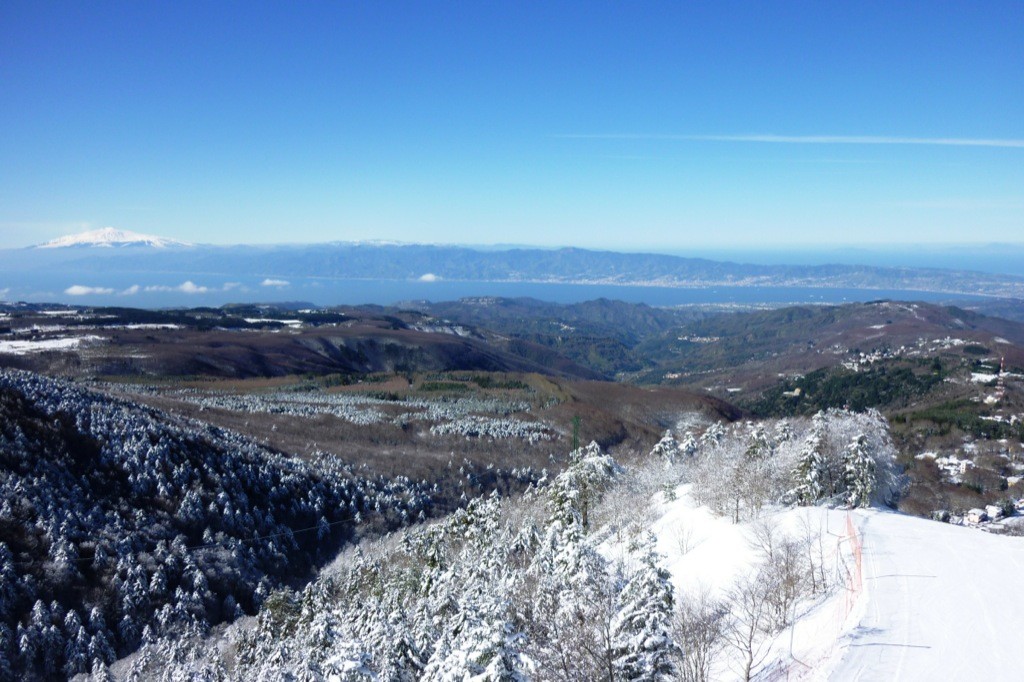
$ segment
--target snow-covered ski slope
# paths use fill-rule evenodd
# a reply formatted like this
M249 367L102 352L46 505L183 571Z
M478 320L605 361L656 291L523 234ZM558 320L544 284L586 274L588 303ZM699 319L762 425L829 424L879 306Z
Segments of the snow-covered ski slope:
M755 522L772 526L779 535L820 537L820 558L835 585L828 595L820 595L799 604L795 624L760 641L753 679L764 681L785 680L824 681L844 654L851 632L863 613L863 589L855 589L855 558L851 547L859 536L854 519L847 510L830 510L823 507L803 507L768 511L757 521L737 524L694 502L688 484L677 488L675 501L658 503L658 520L651 526L678 597L695 597L704 591L716 598L729 598L728 591L752 574L763 559L756 547ZM725 646L716 656L710 675L714 681L728 682L744 679L736 652Z
M889 512L873 510L853 512L863 544L863 593L858 605L862 614L858 624L847 634L846 650L829 678L835 680L912 680L991 681L1021 679L1021 659L1013 637L1024 630L1024 599L1018 582L1024 574L1024 539L996 535Z
M820 682L826 680L992 682L1021 679L1020 656L1012 635L1024 631L1024 597L1017 582L1024 576L1024 538L1003 536L878 509L846 510L811 507L770 511L760 520L791 536L820 535L826 567L835 581L831 593L800 604L795 624L765 640L753 678L760 681L797 680ZM678 596L697 594L706 589L720 598L763 560L754 546L754 522L736 524L693 502L688 485L679 487L675 501L657 503L658 517L652 527ZM743 679L736 665L736 652L726 648L718 655L711 679L726 681ZM858 544L861 554L859 579L856 556Z

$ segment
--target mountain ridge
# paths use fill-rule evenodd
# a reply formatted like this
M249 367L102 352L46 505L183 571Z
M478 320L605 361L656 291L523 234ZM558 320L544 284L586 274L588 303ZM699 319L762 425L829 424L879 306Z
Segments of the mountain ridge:
M193 246L188 243L174 239L119 229L109 226L100 229L87 231L60 237L29 248L36 249L89 248L106 248L147 247L162 249L173 247L180 247Z
M40 283L34 286L44 291L65 291L72 285L85 285L95 291L122 291L134 284L147 285L164 284L135 280L150 273L174 273L189 281L221 277L233 282L269 279L293 282L304 279L311 288L330 280L530 283L560 285L642 286L674 289L747 288L818 288L932 292L941 294L1024 299L1024 276L939 268L838 264L760 264L656 253L629 253L569 247L556 249L534 248L486 249L457 245L374 242L329 242L321 244L241 245L234 246L192 245L162 237L108 228L61 238L29 249L0 250L0 287L16 296L31 296L35 290L24 291L27 272ZM362 301L327 299L321 304L358 303ZM70 271L90 281L68 281Z
M72 267L83 273L175 272L193 276L216 274L233 277L252 275L289 278L362 279L412 281L428 275L443 281L529 282L559 284L604 284L682 288L725 286L740 287L831 287L857 289L911 290L1018 298L1024 298L1024 277L937 268L906 268L848 265L755 265L660 254L634 254L571 248L555 250L519 249L500 251L480 251L465 247L438 245L374 245L332 244L293 246L196 246L186 249L130 249L132 256L120 268L111 262L113 249L33 249L40 261L28 264L22 256L10 259L12 269L63 270Z

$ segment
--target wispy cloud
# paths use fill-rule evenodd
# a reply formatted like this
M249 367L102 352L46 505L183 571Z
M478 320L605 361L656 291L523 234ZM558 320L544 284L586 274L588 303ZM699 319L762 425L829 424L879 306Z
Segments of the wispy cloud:
M261 286L268 287L286 287L290 285L290 282L286 280L280 279L267 278L261 282Z
M75 284L64 290L64 294L71 296L102 295L108 295L114 293L114 289L103 287L95 287Z
M984 138L929 138L890 136L803 135L750 134L704 135L680 134L600 133L598 134L561 134L554 137L569 139L652 140L784 144L825 145L913 145L938 146L1016 148L1024 148L1024 139Z
M198 285L189 280L177 286L167 286L157 285L144 287L146 292L169 292L174 291L189 294L195 294L206 293L210 291L208 287L204 286Z

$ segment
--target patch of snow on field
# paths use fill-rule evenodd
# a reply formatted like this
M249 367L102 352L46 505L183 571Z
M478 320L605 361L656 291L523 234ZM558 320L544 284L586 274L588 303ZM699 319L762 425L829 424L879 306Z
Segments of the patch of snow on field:
M130 330L174 330L183 329L182 325L170 323L135 323L133 324L126 324L113 328L120 328Z
M986 384L997 380L998 376L997 374L986 373L980 372L976 372L971 374L971 382Z
M292 328L300 328L303 324L302 320L296 319L280 319L258 318L243 318L246 323L253 324L279 323Z
M67 331L71 328L64 325L42 325L34 324L30 327L17 328L13 330L13 333L22 335L29 334L52 333Z
M102 338L95 336L86 336L84 337L74 337L38 340L6 340L0 341L0 353L6 353L18 355L54 351L72 350L79 348L83 342L98 341Z
M948 336L942 339L937 339L930 341L923 339L918 339L918 345L924 347L930 343L933 350L936 349L947 349L966 345L967 341L963 339L950 337Z
M947 456L940 456L935 452L924 452L915 456L916 460L932 459L943 474L948 482L956 484L962 483L964 474L970 469L975 467L974 462L970 459L960 459L954 454Z

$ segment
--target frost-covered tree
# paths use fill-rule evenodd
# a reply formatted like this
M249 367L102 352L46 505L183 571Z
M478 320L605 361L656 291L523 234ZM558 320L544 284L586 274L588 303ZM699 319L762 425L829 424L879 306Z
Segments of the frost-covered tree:
M723 630L724 639L737 654L731 661L731 667L745 682L749 682L754 676L770 651L770 641L764 636L770 633L769 599L776 582L774 576L762 569L748 579L732 587L726 597L731 607L731 615L727 625Z
M367 533L383 532L430 516L437 502L447 509L464 492L478 496L510 474L489 470L486 484L478 474L483 468L468 464L459 483L365 476L333 455L321 454L311 463L285 457L239 435L61 381L26 372L0 368L0 623L15 633L15 654L9 659L16 676L28 679L89 671L95 659L107 663L136 649L145 639L163 640L203 632L212 624L256 611L265 597L285 583L324 564L359 525ZM14 563L9 548L14 537L24 548ZM533 473L520 473L523 483L536 478ZM65 625L72 610L79 622Z
M773 439L761 423L752 425L748 442L744 455L749 460L760 460L769 457L774 453L775 443Z
M680 679L684 682L709 682L714 662L724 644L724 629L727 625L728 609L725 602L714 600L705 589L694 595L683 595L678 601L673 623L674 640L677 646L677 668Z
M670 430L666 430L659 442L655 444L650 453L651 457L662 459L669 465L674 464L681 451L680 446Z
M586 500L588 506L594 505L620 467L593 442L548 486L546 507L548 516L540 542L526 571L530 593L526 620L528 624L527 654L543 671L543 678L567 682L583 679L613 679L615 669L613 647L613 622L618 610L618 599L623 583L620 573L598 550L588 533L589 525L580 509L580 500Z
M543 671L546 679L568 682L584 679L613 679L614 661L612 650L612 622L616 612L619 582L607 560L597 551L589 537L579 532L557 533L550 532L529 570L529 574L536 582L529 614L529 638L527 653Z
M7 682L15 679L12 663L15 656L15 648L14 636L8 626L4 623L0 623L0 682Z
M585 530L589 528L589 512L590 508L612 477L620 468L611 457L603 453L597 442L592 442L587 446L572 453L569 467L552 482L549 492L549 506L553 516L557 516L564 525L578 524Z
M709 447L720 443L726 433L726 428L722 422L717 421L710 424L698 440L701 447Z
M845 451L844 464L845 479L847 491L847 503L854 508L858 506L865 507L870 506L874 489L876 476L876 462L870 453L867 437L860 433L850 444Z
M481 682L525 682L528 678L525 672L521 651L524 636L508 619L508 615L502 602L504 594L498 599L489 599L486 595L474 603L463 602L456 617L451 620L451 629L437 646L434 654L425 666L421 680L437 680L470 679Z
M793 436L793 429L792 425L788 420L782 419L775 424L772 436L772 440L777 444L788 442Z
M799 504L806 506L814 504L825 495L827 490L826 473L827 467L823 453L822 428L820 420L816 418L802 444L793 474L795 486L789 495Z
M653 535L648 534L638 553L637 566L619 596L619 607L612 622L613 651L616 679L631 682L667 680L675 673L674 659L676 646L672 639L672 622L674 606L673 590L668 572L659 565Z
M699 441L692 431L688 429L684 432L683 437L678 446L681 454L691 458L697 451L700 445Z

